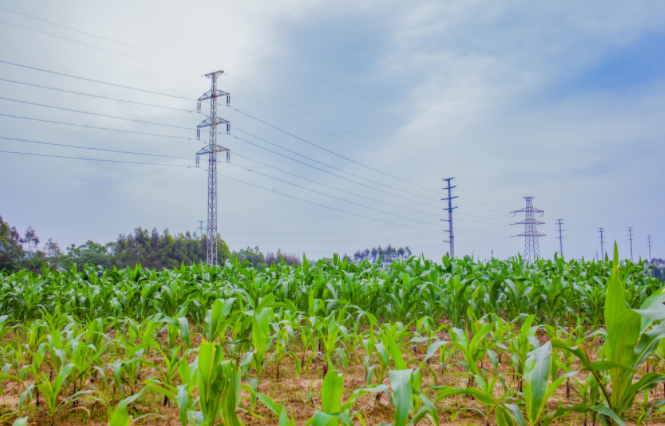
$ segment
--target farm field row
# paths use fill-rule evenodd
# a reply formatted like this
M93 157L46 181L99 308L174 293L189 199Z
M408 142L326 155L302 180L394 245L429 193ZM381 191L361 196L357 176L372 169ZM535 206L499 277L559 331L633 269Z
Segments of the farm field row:
M262 271L243 265L234 259L219 267L189 266L161 271L146 269L102 270L90 265L79 271L0 274L0 421L9 424L100 424L265 425L334 425L495 424L499 425L598 424L613 425L642 424L662 418L665 411L665 321L665 291L642 262L619 261L615 248L614 261L541 260L526 265L521 258L485 261L443 258L439 264L420 258L384 265L353 263L337 258L294 266L274 265Z

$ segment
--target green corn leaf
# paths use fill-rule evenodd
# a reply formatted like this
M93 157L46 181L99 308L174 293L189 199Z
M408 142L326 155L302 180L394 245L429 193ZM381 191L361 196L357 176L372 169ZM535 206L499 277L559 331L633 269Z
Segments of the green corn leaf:
M582 369L582 371L603 371L613 369L619 369L635 373L636 371L631 368L615 362L606 360L603 360L594 362L587 366Z
M335 370L329 370L325 377L321 389L321 393L322 409L324 413L333 414L341 411L342 406L341 401L343 390L343 378L342 373Z
M520 426L526 426L526 422L518 406L514 404L505 404L506 409L507 409L511 416L513 420L515 425Z
M400 350L399 349L396 342L394 338L390 332L386 332L381 335L385 348L387 349L394 361L396 370L402 370L407 369L407 365Z
M515 423L510 413L507 409L502 406L497 406L495 414L496 420L498 426L514 426Z
M406 369L404 370L390 370L389 375L390 383L393 390L393 397L395 408L394 426L406 426L409 413L411 406L411 397L412 393L411 382L412 369Z
M437 402L447 397L454 395L468 395L472 396L476 399L484 404L489 405L497 405L498 402L491 393L487 393L475 388L454 388L451 386L445 386L441 387L434 387L433 389L440 391L437 397Z
M618 425L622 426L626 426L624 422L619 418L616 413L607 407L599 405L597 405L589 408L591 408L591 410L598 412L598 413L608 417L611 417Z
M660 307L665 301L665 288L661 288L661 289L655 292L642 303L640 307L640 311L648 311L652 307ZM642 315L641 324L641 334L653 323L653 320L647 316Z
M320 411L316 411L311 421L311 426L330 426L336 424L340 421L348 426L354 426L352 421L348 417L342 413L331 414Z
M124 399L115 407L109 422L109 426L129 426L131 419L127 410L127 405L131 404L142 396L144 390L142 390L136 394Z
M531 425L536 425L542 416L547 400L547 394L551 365L551 345L549 342L539 348L532 351L528 359L525 368L525 389L524 393L527 417Z
M437 341L430 344L430 345L423 361L425 361L432 357L440 347L441 347L451 342L445 341Z
M609 335L611 336L615 334L614 329L615 321L622 313L628 309L626 305L624 286L621 280L621 275L619 269L619 262L618 247L615 242L614 251L614 258L611 276L607 283L607 294L605 302L604 315L606 327Z

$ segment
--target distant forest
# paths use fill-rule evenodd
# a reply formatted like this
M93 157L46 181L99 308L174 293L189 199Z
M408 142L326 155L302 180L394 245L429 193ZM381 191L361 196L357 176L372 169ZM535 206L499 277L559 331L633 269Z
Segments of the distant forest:
M78 246L72 245L63 249L54 241L50 239L40 247L40 238L31 226L22 234L3 220L0 215L0 271L12 272L21 269L26 269L36 271L41 270L43 262L47 262L52 269L69 269L73 264L78 267L88 264L98 265L108 269L132 267L139 264L145 267L159 270L187 264L205 262L207 239L189 232L171 235L168 229L161 233L156 228L151 231L138 227L132 233L119 235L116 241L103 244L91 241ZM225 241L218 237L218 262L223 265L225 260L233 256L242 261L247 261L255 267L262 269L283 261L290 265L300 263L300 258L294 254L282 253L280 249L275 253L268 252L264 255L257 247L231 251Z

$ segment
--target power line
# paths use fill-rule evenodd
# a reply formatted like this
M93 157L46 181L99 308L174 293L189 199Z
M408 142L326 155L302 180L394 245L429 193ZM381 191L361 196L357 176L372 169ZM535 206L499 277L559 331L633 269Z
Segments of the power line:
M366 165L360 162L351 159L343 155L337 153L305 139L295 135L294 134L280 128L236 108L231 108L238 112L259 122L301 141L338 157L375 172L409 184L432 192L437 192L425 187L408 181Z
M185 168L194 168L196 167L182 165L178 165L159 163L149 163L139 162L125 161L105 159L97 159L77 157L45 154L30 153L1 150L0 151L2 153L6 153L23 155L43 157L81 160L92 161L118 163L133 164L140 165L163 166Z
M156 125L160 126L183 129L188 130L192 130L191 127L177 126L163 123L159 123L141 120L139 120L109 115L90 112L60 107L42 104L19 100L8 98L0 97L0 100L2 100L31 105L66 111L102 117L122 120L146 124Z
M189 160L189 158L164 155L144 153L129 151L112 150L108 149L91 147L86 147L77 145L63 144L48 142L37 141L0 136L0 139L30 143L71 148L92 150L106 152L156 157ZM258 172L252 171L266 177L274 179L293 185L289 182ZM375 209L356 203L352 203L352 204L389 214L393 214L382 210ZM59 158L84 159L80 157L59 156L54 156ZM145 163L129 162L132 164L154 164L152 163ZM317 191L313 191L323 195L329 196L328 195ZM331 197L347 202L348 201L335 197ZM409 219L408 217L396 215L397 216ZM466 231L477 232L476 230L468 230ZM40 154L36 154L34 155L47 156ZM25 153L25 155L31 155L33 154ZM304 189L310 190L307 188L300 187ZM102 162L107 160L98 160ZM181 166L185 168L190 166ZM10 151L2 151L6 153ZM11 152L15 154L19 152Z
M236 167L240 167L249 171L293 186L312 192L332 198L341 201L352 204L372 210L383 213L392 215L398 217L419 222L430 225L435 225L431 223L401 215L370 207L354 202L350 201L308 188L274 177L260 172L254 171L238 165L234 164Z
M255 162L262 165L290 175L313 183L345 193L359 197L368 200L411 211L418 213L427 215L438 216L437 214L429 213L417 210L402 206L389 203L368 197L364 195L358 194L333 186L318 182L308 178L287 171L267 164L242 155L234 152L234 156L243 158L250 161ZM251 169L248 169L251 173Z
M372 144L388 150L397 154L397 153L389 148L365 138L347 130L337 125L301 109L278 98L262 90L228 74L225 74L225 76L254 89L269 97L294 109L331 126L358 138L366 141ZM429 168L434 172L435 168L412 158L400 152L400 155L412 161L416 162ZM284 113L283 111L264 103L272 108ZM291 115L286 113L284 114Z
M93 126L84 125L57 121L47 120L27 117L4 114L0 114L0 116L42 122L54 124L58 124L85 128L98 129L126 133L143 135L156 136L166 138L192 140L191 138L184 137L150 133L144 132L140 132L125 130Z
M193 66L200 67L200 65L187 61L154 52L110 39L47 20L6 8L0 6L0 9L59 27L88 36L157 56ZM281 100L260 89L232 76L224 75L240 83L250 87L286 105L347 133L382 148L396 153L396 152L382 145L360 136L296 107ZM39 31L26 27L4 21L3 22L28 30L51 36L111 53L117 54L131 58L144 61L144 59L135 57L84 43L61 37L52 34ZM320 127L277 109L285 114L319 129L353 143L357 143ZM426 164L419 161L414 160L400 152L400 156L415 161L421 166ZM151 61L145 61L154 64L157 64Z
M422 168L423 163L406 156L402 153L399 158L387 155L387 154L379 150L371 149L365 145L361 144L357 142L312 123L271 105L256 98L227 84L226 86L231 87L233 91L241 94L246 97L270 108L296 120L324 132L348 142L359 146L383 156L394 160L397 159L401 161L405 159L412 161ZM381 147L391 152L396 153L395 150L370 142ZM428 173L434 175L434 171L428 171Z
M115 98L79 92L56 88L45 86L38 85L1 78L0 77L0 81L4 81L38 88L51 90L68 93L91 97L133 104L158 108L180 111L191 113L194 111L181 108L170 107L161 105L150 104L139 102Z
M185 100L192 101L196 101L196 99L188 98L184 97L160 92L147 90L118 84L101 81L73 75L29 66L2 60L0 60L0 64L1 63L24 68L57 75L63 76L80 80L85 81L116 87L152 94L175 98Z
M132 101L89 94L61 89L44 86L36 85L28 83L5 79L0 78L0 81L5 81L30 86L40 88L53 90L87 96L136 104L182 111L187 112L193 112L185 109L168 107L158 105L141 103ZM139 122L149 124L162 125L179 128L190 129L180 126L175 126L139 120L135 120L121 117L111 116L64 108L41 104L5 98L0 98L5 100L29 104L39 106L87 114L97 115L100 116ZM471 208L479 209L475 207L467 207Z
M125 54L86 43L74 40L64 37L41 31L13 23L2 20L0 20L0 23L2 23L37 33L73 43L95 49L121 56L148 63L155 65L157 65L162 68L164 67L186 72L188 71L178 68L166 65L141 58Z
M279 192L257 185L234 178L220 173L220 175L232 180L270 192L279 194L284 196L290 198L305 202L311 204L326 208L332 210L337 211L355 216L393 225L410 228L414 229L425 230L424 228L420 228L410 225L400 224L375 218L353 213L332 207L327 206L317 203L309 201L290 195Z
M45 145L57 146L71 148L91 150L106 152L127 154L136 155L156 157L179 159L187 160L191 161L191 158L180 157L164 155L153 154L136 152L130 151L125 151L106 149L102 148L88 147L77 145L62 144L50 142L37 141L31 140L12 138L1 136L0 135L0 139L30 143Z
M254 184L220 173L218 174L228 179L242 183L246 185L261 189L272 193L276 193L283 196L310 204L325 208L331 210L374 221L385 223L401 227L422 230L426 229L408 225L400 224L384 220L350 212L310 201L297 197L279 192ZM66 159L72 159L86 161L108 162L115 163L142 165L160 166L186 168L196 169L196 167L190 166L178 165L159 163L149 163L126 161L117 160L99 159L77 157L54 155L29 153L12 151L0 150L0 153L5 153L32 156Z
M45 145L55 146L79 149L83 149L107 152L146 156L187 160L192 160L189 158L165 155L144 153L131 151L125 151L75 145L38 141L0 136L0 139ZM280 169L235 153L236 155L282 172L287 173L305 180L349 194L357 196L372 201L387 204L394 207L402 207L372 199L359 194L355 194L347 191L324 184L315 181L301 176L296 175ZM378 209L371 208L361 204L352 202L335 197L297 185L269 175L241 166L234 164L236 166L272 179L292 185L343 201L358 205L367 208L409 219L416 220L405 216L398 215ZM424 214L430 214L406 208L405 209Z
M86 32L50 21L39 18L23 13L0 6L0 10L1 9L23 16L43 22L48 23L55 26L63 28L92 37L109 42L133 49L143 52L148 53L168 59L199 67L199 65L189 62L157 53L144 49L136 47L110 39Z
M99 80L95 80L58 72L5 61L0 60L0 63L16 66L48 73L59 75L82 80L133 90L154 94L182 99L190 100L191 99L175 95L132 87L103 81ZM133 103L143 105L191 112L191 111L179 108L175 108L143 103L120 99L88 94L43 86L28 84L30 83L18 82L13 80L1 79L0 80L47 89L62 91L81 95L108 99L123 102ZM399 192L403 192L420 197L427 198L423 196L394 188L384 184L366 179L359 176L331 166L295 152L291 150L287 149L258 137L247 132L242 132L263 141L279 147L295 154L301 156L310 160L334 169L361 179L367 180L375 184L388 187ZM160 123L156 123L139 120L135 120L121 117L111 116L64 108L47 105L32 103L33 104L39 106L65 110L87 114L132 121L141 122L148 124L162 125L184 129L184 127L167 125ZM28 102L10 99L6 99L12 101L26 103ZM483 203L479 203L469 200L465 200L477 204L485 204ZM416 203L417 201L404 198ZM136 133L141 134L141 132L137 132Z
M415 203L435 208L438 207L415 200L411 199L382 190L357 181L340 176L331 172L306 163L277 152L240 137L234 135L230 135L234 138L250 144L254 146L290 160L333 176L377 191ZM283 147L259 137L253 135L235 127L234 130L239 131L271 145L276 146L284 150L314 162L358 178L359 180L364 178L361 177L321 162ZM369 182L376 183L368 179L364 179Z
M132 151L124 151L82 146L78 145L63 144L6 137L0 135L0 139L47 145L65 147L71 148L93 150L107 152L167 158L189 160L189 158L136 152ZM403 216L370 207L349 201L294 184L275 177L240 166L238 166L250 171L272 179L276 180L311 191L343 201L358 205L367 208L389 214L413 220L418 220ZM394 207L401 207L369 198L327 185L315 181L280 169L255 160L250 159L237 153L237 155L263 165L320 185L324 186L352 195L365 198L373 201L390 205ZM424 214L428 213L406 208L405 209Z

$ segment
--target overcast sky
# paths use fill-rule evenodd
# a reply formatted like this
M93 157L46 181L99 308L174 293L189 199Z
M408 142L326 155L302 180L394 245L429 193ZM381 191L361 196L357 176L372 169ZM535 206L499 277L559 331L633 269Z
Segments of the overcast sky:
M608 242L617 240L622 257L629 256L628 226L634 227L633 256L648 257L647 236L651 234L653 257L665 257L663 182L665 174L665 3L650 1L329 1L112 1L0 1L0 61L101 81L112 86L0 62L0 137L176 157L151 157L0 139L0 151L161 164L157 166L32 156L0 152L0 216L22 231L31 224L44 243L50 236L62 246L93 241L106 243L138 227L176 232L194 231L206 216L207 173L193 161L208 135L196 140L196 127L206 116L196 113L196 99L210 88L205 73L224 69L219 88L232 93L231 108L220 107L221 116L231 121L231 136L219 135L219 143L232 150L231 164L219 163L219 231L232 249L259 246L263 252L281 250L317 258L382 245L405 246L434 260L448 251L442 178L454 177L456 254L506 258L524 250L524 238L509 238L524 231L510 212L525 207L524 196L534 196L534 205L544 211L540 254L549 258L559 249L555 219L564 219L564 255L591 258L599 251L598 228L604 226ZM149 124L16 102L27 102L159 124ZM53 90L57 89L153 105L143 105ZM78 126L10 117L6 115L74 124Z

